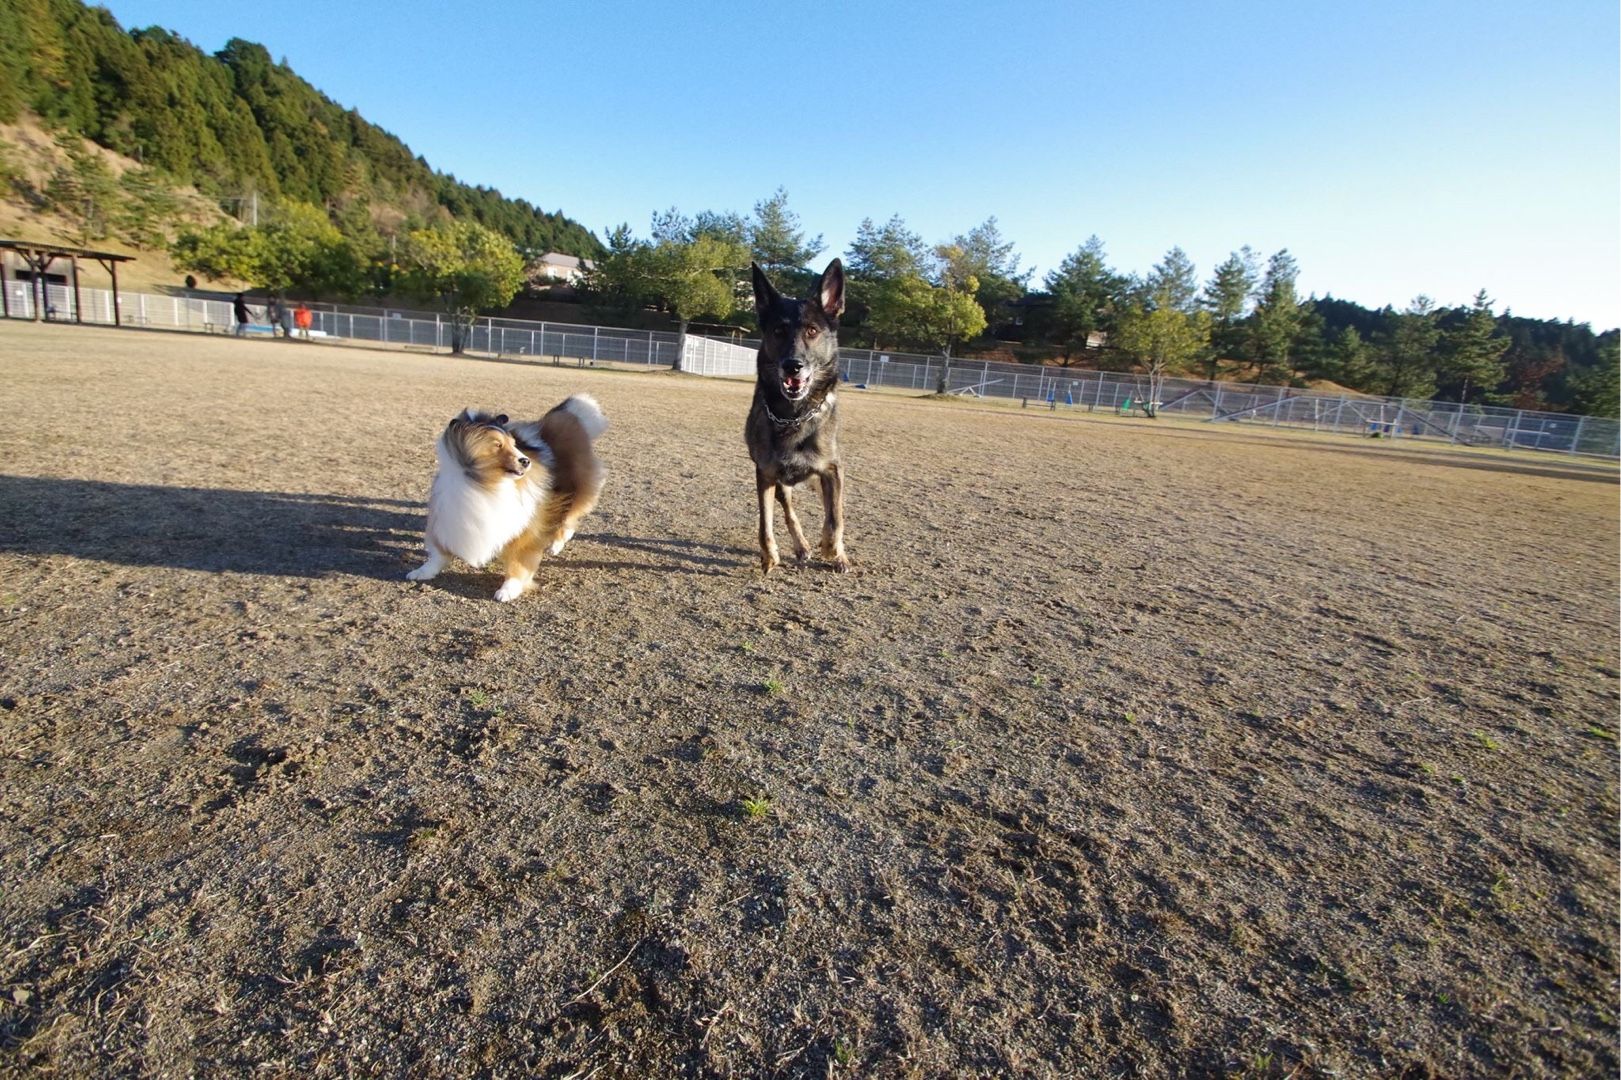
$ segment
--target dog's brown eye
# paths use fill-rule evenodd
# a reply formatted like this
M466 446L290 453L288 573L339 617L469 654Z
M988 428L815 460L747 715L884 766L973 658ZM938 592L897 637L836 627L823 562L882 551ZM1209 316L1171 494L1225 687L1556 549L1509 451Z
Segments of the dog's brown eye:
M805 328L804 335L807 340L814 340L819 334L818 328L813 326Z

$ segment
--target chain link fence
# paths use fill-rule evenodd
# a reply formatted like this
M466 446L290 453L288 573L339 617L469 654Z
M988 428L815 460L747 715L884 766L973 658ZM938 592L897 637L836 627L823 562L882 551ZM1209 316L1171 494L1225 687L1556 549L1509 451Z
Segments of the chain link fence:
M1151 378L1140 375L957 359L951 362L944 381L947 394L1016 401L1028 408L1164 415L1371 437L1536 450L1611 459L1621 458L1621 425L1613 419L1459 403L1326 392L1275 386ZM566 362L671 368L676 364L679 338L676 333L497 318L478 318L462 330L466 351ZM223 333L238 333L230 300L121 292L116 316L111 291L51 284L46 288L46 319ZM312 336L371 342L423 350L449 349L455 328L450 317L431 313L312 304ZM848 386L933 391L941 384L944 357L844 348L839 355L841 377ZM704 376L752 377L757 342L734 342L688 335L681 369ZM28 281L6 280L4 312L14 318L34 319L38 291ZM243 333L265 337L274 333L260 305Z
M1165 415L1381 438L1431 440L1466 445L1539 450L1614 459L1621 456L1621 425L1614 419L1451 402L1317 391L1287 387L1165 378L1157 380L1142 375L955 360L946 379L946 392L964 396L1017 399L1027 407ZM929 390L938 387L944 359L847 349L841 353L841 367L854 385Z

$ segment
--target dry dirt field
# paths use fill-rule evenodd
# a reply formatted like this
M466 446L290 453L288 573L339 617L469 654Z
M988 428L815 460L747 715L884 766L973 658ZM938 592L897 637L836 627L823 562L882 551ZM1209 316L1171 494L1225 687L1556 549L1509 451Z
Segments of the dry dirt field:
M1615 1076L1617 1062L1617 471L1556 460L845 394L850 576L815 565L762 578L755 565L752 476L741 441L746 384L294 344L15 324L0 328L0 1073L13 1075L322 1077ZM494 604L495 575L461 569L412 585L435 435L467 403L529 416L580 389L598 395L613 425L600 444L611 474L601 508L519 604Z

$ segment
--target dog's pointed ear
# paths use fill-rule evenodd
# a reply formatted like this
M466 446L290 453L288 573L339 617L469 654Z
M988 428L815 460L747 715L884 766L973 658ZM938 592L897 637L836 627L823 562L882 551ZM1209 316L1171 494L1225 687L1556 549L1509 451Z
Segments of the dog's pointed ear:
M773 307L780 297L762 269L757 263L751 263L752 279L757 318L763 319L767 311Z
M813 297L827 317L837 320L843 312L845 304L845 280L841 259L835 258L827 267L817 282Z
M500 414L494 418L493 422L496 426L503 427L507 425L509 417L505 414Z

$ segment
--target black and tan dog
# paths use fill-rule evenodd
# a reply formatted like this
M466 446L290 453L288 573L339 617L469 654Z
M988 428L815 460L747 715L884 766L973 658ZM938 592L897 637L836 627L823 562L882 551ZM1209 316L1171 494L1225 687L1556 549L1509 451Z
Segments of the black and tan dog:
M820 552L842 574L851 566L843 545L843 481L837 446L837 333L844 306L844 276L841 261L834 259L816 282L807 300L782 298L757 264L753 266L753 286L762 341L757 358L757 382L744 436L756 469L761 567L766 574L780 563L773 531L772 492L782 508L798 564L805 564L810 552L792 504L791 488L814 477L819 483L824 513Z

